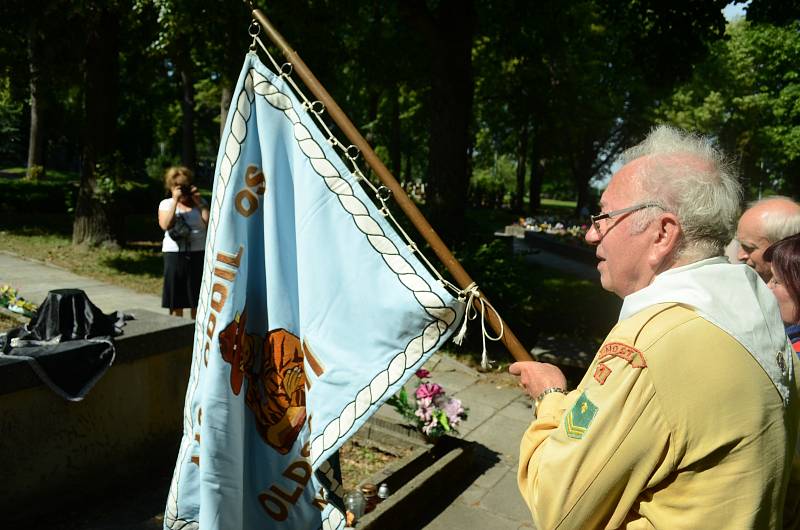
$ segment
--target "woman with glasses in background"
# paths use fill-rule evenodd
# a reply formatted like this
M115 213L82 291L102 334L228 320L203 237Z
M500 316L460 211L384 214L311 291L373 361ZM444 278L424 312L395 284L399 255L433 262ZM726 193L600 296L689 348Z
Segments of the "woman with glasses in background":
M767 283L778 301L781 317L786 327L786 331L792 343L794 349L800 356L800 233L783 239L771 245L764 253L764 260L770 264L772 272L772 279Z

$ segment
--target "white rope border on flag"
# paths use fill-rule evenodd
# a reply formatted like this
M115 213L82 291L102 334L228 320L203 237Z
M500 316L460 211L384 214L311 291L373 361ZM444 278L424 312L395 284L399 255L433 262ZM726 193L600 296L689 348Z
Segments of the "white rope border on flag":
M192 369L184 409L184 433L168 496L165 512L165 525L172 530L198 530L199 522L178 518L178 486L182 467L185 461L187 451L192 447L194 423L192 406L199 379L200 366L203 361L203 343L207 321L208 300L211 295L211 289L215 246L221 208L234 166L240 155L241 147L247 135L247 123L250 117L252 103L254 99L251 76L245 77L244 88L239 94L231 121L231 128L225 144L226 148L220 166L217 184L212 202L207 231L204 272L202 280L195 325L195 343L193 349Z
M369 384L358 392L355 400L344 407L339 417L329 422L321 434L311 441L310 457L313 468L325 450L329 449L353 427L355 420L367 412L372 404L377 403L389 387L400 379L407 369L417 363L424 353L434 348L445 331L456 321L456 312L445 304L424 279L418 275L413 267L399 252L396 246L384 233L380 226L370 215L366 205L354 195L352 187L326 157L324 151L315 140L294 109L291 97L283 93L255 69L250 69L254 93L263 97L272 107L283 112L285 117L292 123L295 140L316 173L322 177L329 190L336 194L342 206L352 217L357 227L367 238L372 247L380 254L389 268L395 273L402 284L413 293L419 304L436 320L426 326L421 335L409 341L404 351L397 354L389 364L389 368L378 373Z

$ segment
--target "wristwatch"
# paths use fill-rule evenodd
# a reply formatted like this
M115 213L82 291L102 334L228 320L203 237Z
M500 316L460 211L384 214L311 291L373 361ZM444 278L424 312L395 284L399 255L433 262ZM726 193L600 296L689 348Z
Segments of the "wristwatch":
M534 414L538 415L538 407L541 401L545 396L549 394L558 392L567 395L567 390L560 387L548 387L541 392L534 400L534 407L533 405Z

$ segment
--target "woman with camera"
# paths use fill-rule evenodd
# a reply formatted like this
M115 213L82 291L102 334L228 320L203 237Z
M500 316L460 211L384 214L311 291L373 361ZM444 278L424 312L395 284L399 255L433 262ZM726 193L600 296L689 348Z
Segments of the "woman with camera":
M162 251L164 258L164 282L162 296L162 307L168 308L171 315L183 316L183 308L190 307L191 317L195 319L203 270L205 238L209 215L209 208L202 199L197 188L192 185L193 173L187 167L175 166L167 169L164 175L165 190L172 196L161 201L158 208L158 224L165 231L162 246Z

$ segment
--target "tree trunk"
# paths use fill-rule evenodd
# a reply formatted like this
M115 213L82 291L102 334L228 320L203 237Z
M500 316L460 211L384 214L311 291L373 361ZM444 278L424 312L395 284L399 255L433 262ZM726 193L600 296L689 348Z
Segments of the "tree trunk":
M535 215L537 211L541 208L541 191L547 162L541 155L538 143L535 138L533 139L530 158L531 162L531 174L529 184L529 212L531 216Z
M98 164L112 155L116 146L116 128L119 66L118 59L118 18L116 14L98 5L95 19L86 21L88 30L83 62L84 74L84 141L81 164L81 179L75 212L73 231L73 244L86 244L90 245L113 244L114 240L105 205L98 194L96 169Z
M572 171L577 193L576 205L574 214L576 218L582 218L581 212L586 208L589 208L589 182L591 178L593 165L595 159L593 155L595 154L593 150L589 150L576 154L573 158Z
M227 120L232 98L233 90L230 84L223 81L222 85L220 101L220 138L222 138Z
M33 180L38 180L45 177L45 148L46 142L43 121L45 113L45 105L44 101L45 95L42 85L41 70L41 40L34 22L29 29L28 50L30 81L30 130L26 178Z
M463 224L468 183L468 156L473 90L473 82L471 57L475 12L472 0L441 0L431 12L423 0L398 2L400 12L421 31L429 48L431 67L429 160L427 198L432 225L447 242L461 238Z
M193 66L188 45L180 44L175 54L175 64L179 74L182 92L181 103L182 118L181 125L182 130L181 155L182 164L192 170L196 172L196 163L195 120L195 93L193 77Z
M528 150L528 142L529 130L526 123L519 132L518 138L516 155L517 159L516 176L516 189L514 199L512 206L513 210L519 212L523 211L524 207L525 182L526 172L526 166Z

